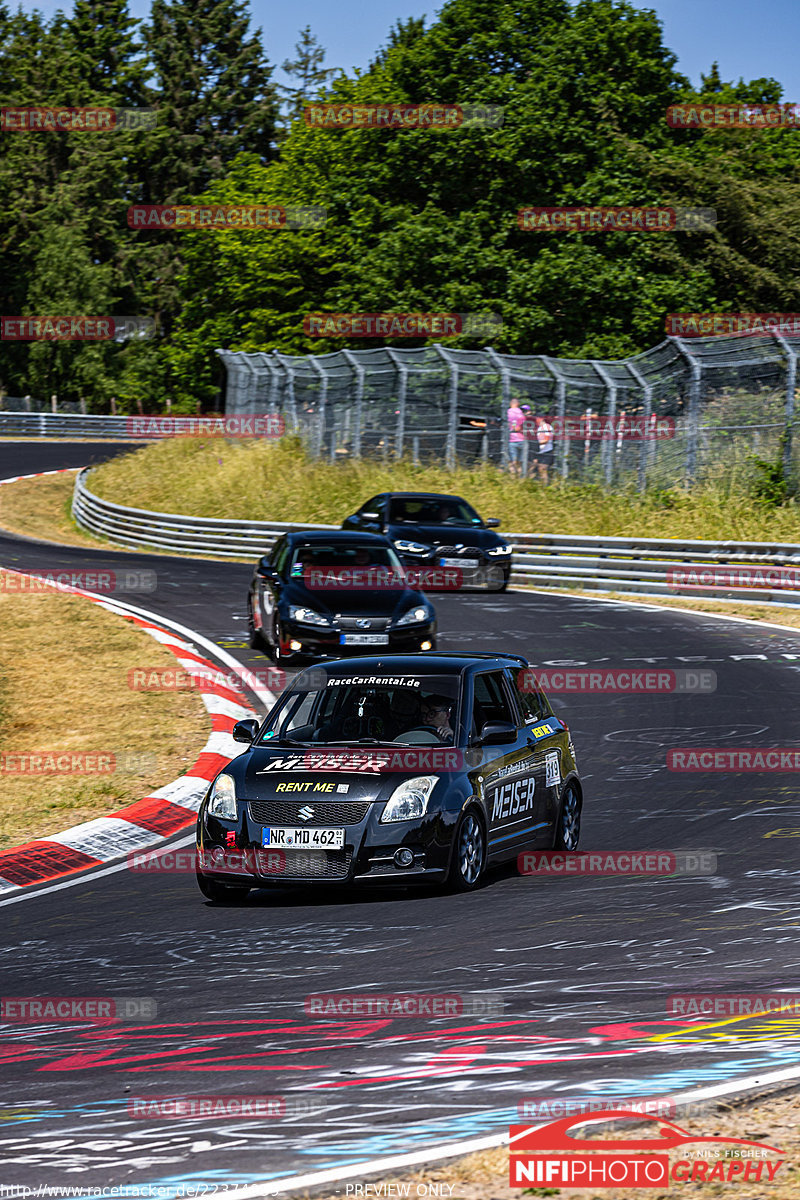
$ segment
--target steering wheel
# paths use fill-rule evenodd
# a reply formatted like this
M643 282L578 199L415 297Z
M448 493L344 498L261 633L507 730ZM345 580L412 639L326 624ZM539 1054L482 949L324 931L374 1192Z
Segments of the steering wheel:
M425 732L434 734L439 742L444 742L449 735L443 735L437 727L432 725L424 724L415 727L407 731L394 740L397 742L401 738L404 740L414 733Z

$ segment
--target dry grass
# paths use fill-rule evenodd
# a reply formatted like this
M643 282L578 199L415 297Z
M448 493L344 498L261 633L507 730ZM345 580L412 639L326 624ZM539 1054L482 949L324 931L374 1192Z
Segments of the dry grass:
M606 494L599 488L557 483L545 488L533 480L518 480L490 465L448 472L441 466L414 467L409 461L385 464L368 460L332 463L308 458L295 437L276 441L175 438L155 443L105 463L93 473L91 487L99 496L123 504L196 516L338 523L377 492L385 490L433 490L463 494L485 516L499 516L506 531L714 539L800 541L800 506L794 503L776 509L760 505L744 495L731 495L719 488Z
M727 1108L714 1115L687 1118L675 1117L675 1123L699 1136L717 1135L764 1142L784 1150L787 1158L772 1183L753 1184L681 1182L672 1184L666 1191L659 1188L636 1189L558 1188L512 1188L508 1186L509 1154L507 1146L420 1168L409 1174L400 1172L380 1178L372 1175L368 1181L374 1186L381 1182L395 1185L395 1192L384 1191L384 1195L399 1195L396 1186L399 1182L410 1184L409 1197L437 1193L431 1188L434 1183L451 1185L450 1200L517 1200L522 1196L554 1197L558 1200L633 1200L634 1193L646 1196L648 1200L719 1200L724 1196L741 1196L741 1200L762 1200L767 1197L777 1200L800 1200L800 1173L796 1164L800 1155L800 1103L797 1091L741 1106ZM338 1200L346 1196L346 1184L313 1193L315 1200ZM669 1160L674 1163L686 1155L672 1150ZM361 1195L377 1196L382 1193L362 1191ZM622 1136L603 1131L602 1137ZM427 1185L417 1192L418 1185Z
M20 535L98 549L99 541L83 533L72 520L70 509L76 471L63 474L22 480L0 486L0 527Z
M82 598L62 593L12 594L0 591L0 732L4 754L75 752L143 756L123 764L128 770L102 775L3 775L0 809L0 849L57 831L115 810L142 797L182 774L196 759L210 728L209 716L197 692L135 692L127 687L127 671L134 666L175 667L174 655L134 625Z

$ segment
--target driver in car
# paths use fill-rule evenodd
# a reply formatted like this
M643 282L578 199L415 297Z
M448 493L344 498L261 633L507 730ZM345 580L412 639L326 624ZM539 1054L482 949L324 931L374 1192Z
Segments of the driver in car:
M424 697L422 701L421 713L423 724L433 726L441 738L453 740L454 732L450 724L450 719L453 707L453 701L444 696L432 694Z

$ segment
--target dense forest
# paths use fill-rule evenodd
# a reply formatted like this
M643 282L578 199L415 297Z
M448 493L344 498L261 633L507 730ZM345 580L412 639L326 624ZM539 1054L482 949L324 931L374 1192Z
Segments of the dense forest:
M269 51L239 0L154 0L146 22L131 19L125 0L77 0L72 15L13 12L0 3L0 107L57 105L155 109L156 128L105 132L0 131L0 287L2 314L121 314L154 317L156 337L122 342L3 342L0 346L0 393L83 401L90 412L133 409L186 411L217 406L222 372L216 347L296 353L374 346L381 342L309 337L303 326L309 312L494 312L504 319L494 347L510 353L618 357L660 342L666 313L674 311L800 311L800 134L795 130L672 130L664 119L668 105L700 99L713 103L780 101L783 89L776 79L726 82L714 63L696 92L679 72L655 14L609 0L491 0L448 0L433 22L399 21L367 70L347 74L323 69L324 53L305 29L290 67L297 87L277 89ZM515 215L524 205L691 205L716 209L719 224L713 232L542 234L519 229ZM323 129L309 127L301 115L304 101L491 104L503 107L502 125L451 129ZM130 206L210 203L321 206L328 210L325 227L186 232L128 227ZM447 344L471 349L486 342L463 334Z

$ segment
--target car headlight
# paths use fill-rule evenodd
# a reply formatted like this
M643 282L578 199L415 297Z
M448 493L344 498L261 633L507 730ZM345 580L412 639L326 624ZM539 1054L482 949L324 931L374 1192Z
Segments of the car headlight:
M509 556L512 552L512 546L506 543L487 549L486 553L490 556Z
M289 615L290 619L305 624L329 627L331 623L328 618L307 607L290 605L289 608Z
M428 553L432 550L432 546L418 542L402 539L394 540L395 547L402 552L417 554L423 554Z
M421 817L426 811L429 798L438 780L438 775L411 778L404 781L397 787L386 804L380 819L381 823L407 820Z
M418 606L411 609L397 619L396 625L401 626L427 622L432 619L432 612L427 608L423 606Z
M237 820L238 815L237 810L235 784L233 777L223 773L217 777L212 787L211 796L208 808L208 814L227 820Z

